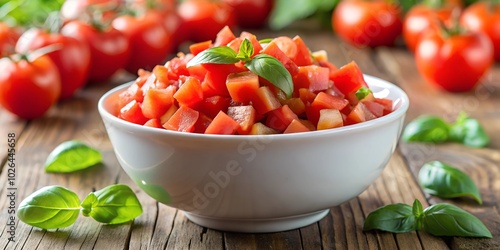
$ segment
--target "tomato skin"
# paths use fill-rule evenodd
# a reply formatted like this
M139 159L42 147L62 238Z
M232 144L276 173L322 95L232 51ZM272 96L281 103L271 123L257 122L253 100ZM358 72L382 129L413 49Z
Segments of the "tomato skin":
M394 44L396 38L401 34L402 28L402 16L400 8L396 4L392 4L385 1L376 0L374 1L350 0L344 0L337 5L332 16L332 26L335 33L345 41L356 46L367 46L371 47L384 46L390 46Z
M118 0L66 0L61 7L60 14L64 20L75 20L83 15L90 14L91 10L88 7L103 9L110 9L115 8L122 5L124 1ZM112 11L106 11L103 14L105 19L109 20L115 17L116 13Z
M236 21L233 10L230 6L223 2L207 0L187 0L182 2L178 5L177 12L181 18L183 25L181 29L186 30L188 33L186 38L194 42L200 42L208 40L214 40L220 30L227 26L233 29L236 25Z
M483 33L473 32L445 37L439 32L427 32L416 47L415 56L417 67L422 76L429 82L445 90L452 92L461 92L468 91L474 88L485 73L493 65L493 45L487 36Z
M260 28L266 25L269 17L273 9L275 4L275 0L222 0L226 3L233 8L235 13L237 24L242 28Z
M30 62L23 60L17 62L7 57L0 59L0 68L2 69L0 73L0 104L7 110L21 118L26 119L34 119L43 116L57 101L61 92L61 84L57 67L47 55L43 55Z
M439 21L447 24L451 22L452 13L455 8L459 8L460 5L456 3L447 3L440 7L431 7L426 5L422 3L411 8L405 16L403 23L403 37L406 45L410 51L414 52L417 44L421 37L425 31L432 30L437 31L440 27Z
M67 99L73 96L75 92L83 87L87 82L90 66L90 50L87 44L72 37L65 36L56 33L52 34L40 29L33 28L23 33L16 45L16 51L19 53L24 53L45 47L50 45L57 44L61 45L61 48L46 55L48 55L58 68L61 82L61 99Z
M91 63L89 73L89 81L94 83L106 81L120 69L124 67L128 61L131 52L129 42L125 35L112 27L108 27L106 30L101 31L86 23L78 21L72 21L63 26L61 33L67 36L73 37L88 44L90 52Z
M495 56L495 60L500 62L500 5L497 4L490 8L490 2L476 2L465 9L462 14L460 20L461 25L466 28L473 31L481 31L485 33L489 36L493 43Z
M14 48L17 41L20 35L19 33L16 29L11 27L6 24L0 22L0 57L6 56L10 54L14 53Z
M179 22L176 18L172 19L173 21L178 23L167 29L167 25L163 23L166 19L162 13L155 11L148 11L143 15L135 17L128 15L121 16L113 20L112 26L127 36L131 49L131 54L125 69L132 74L137 74L138 70L141 69L151 70L155 66L162 63L170 53L172 53L174 49L174 41L173 36Z

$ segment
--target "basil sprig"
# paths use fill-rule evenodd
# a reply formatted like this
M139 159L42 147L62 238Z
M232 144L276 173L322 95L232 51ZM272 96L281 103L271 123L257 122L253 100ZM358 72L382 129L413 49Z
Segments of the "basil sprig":
M403 141L412 142L440 143L449 142L457 142L470 147L480 148L488 145L490 139L481 124L477 120L470 117L466 114L462 112L457 118L454 123L450 124L440 117L431 115L422 115L407 124L402 134Z
M443 198L454 198L468 196L473 198L481 205L482 201L480 193L475 183L467 174L456 168L439 161L433 161L423 165L419 172L418 179L425 192Z
M458 207L451 204L444 203L432 205L424 209L420 201L416 198L412 206L406 204L400 203L383 206L371 212L367 217L364 223L363 231L376 230L380 230L395 233L404 233L418 230L422 230L430 234L437 236L468 237L477 237L492 238L492 234L488 229L477 217Z
M293 80L291 75L287 69L283 65L280 61L273 57L265 54L257 54L256 56L252 57L254 53L254 48L252 44L248 39L244 39L240 46L238 54L231 47L225 46L212 47L201 52L194 57L188 62L187 67L195 66L195 65L208 63L219 64L233 64L242 61L249 70L270 82L285 93L289 99L293 93Z
M89 194L82 203L76 193L66 188L59 186L49 186L41 188L24 199L20 204L17 213L20 220L29 225L44 229L52 229L68 227L76 221L81 210L85 217L89 215L97 221L109 224L118 224L130 221L142 214L142 207L134 192L128 187L121 184L107 186L103 189Z
M79 141L71 140L72 141L67 141L60 144L50 153L46 160L45 165L45 172L62 173L68 173L77 171L82 170L95 165L102 161L102 157L101 153L97 150Z

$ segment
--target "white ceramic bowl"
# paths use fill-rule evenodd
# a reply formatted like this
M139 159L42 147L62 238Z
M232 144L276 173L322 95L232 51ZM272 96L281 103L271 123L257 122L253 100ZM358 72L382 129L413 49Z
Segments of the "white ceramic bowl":
M117 118L110 113L110 98L127 88L128 83L113 89L100 98L98 107L117 158L126 173L150 196L160 202L184 211L188 219L202 226L225 231L250 232L276 232L302 227L318 221L328 213L330 208L356 197L368 187L381 173L395 150L409 103L407 95L398 87L384 80L365 75L365 79L377 97L386 97L393 100L395 111L383 117L362 123L334 129L302 133L258 136L238 135L209 135L169 131L136 125Z

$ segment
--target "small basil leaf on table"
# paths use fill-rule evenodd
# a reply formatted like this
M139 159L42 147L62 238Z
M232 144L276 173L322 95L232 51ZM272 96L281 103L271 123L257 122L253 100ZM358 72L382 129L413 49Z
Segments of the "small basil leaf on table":
M490 141L489 137L480 123L475 119L468 117L465 113L461 113L457 118L456 122L451 126L450 131L450 140L458 142L470 147L481 148L486 146Z
M71 140L72 141L67 141L60 144L49 154L45 163L45 172L64 173L68 173L77 171L85 169L89 167L93 166L102 161L102 157L101 153L97 150L88 146L82 142Z
M416 219L413 213L413 207L406 204L399 203L383 206L371 212L367 217L365 221L363 227L363 231L372 230L376 229L389 232L396 233L403 233L412 231L416 230L415 225L416 225L415 220Z
M403 132L402 137L403 140L409 142L423 142L440 143L448 141L449 128L449 124L441 118L436 116L428 115L423 115L418 117L414 120L407 124Z
M27 197L20 203L17 213L19 219L25 223L32 226L44 229L52 229L68 227L75 222L80 212L80 200L76 193L61 186L48 186L38 190Z
M91 193L85 198L81 205L82 207L82 214L85 216L89 216L101 223L116 224L124 223L132 220L142 214L142 207L140 203L132 189L126 185L120 184L112 185Z
M492 234L482 222L478 218L464 210L451 204L442 203L430 206L424 210L423 225L423 230L435 236L447 236L470 237L479 237L492 238Z
M425 192L443 198L453 198L469 196L476 200L481 205L482 201L480 193L474 181L465 173L458 169L439 161L433 161L423 165L419 172L418 179Z

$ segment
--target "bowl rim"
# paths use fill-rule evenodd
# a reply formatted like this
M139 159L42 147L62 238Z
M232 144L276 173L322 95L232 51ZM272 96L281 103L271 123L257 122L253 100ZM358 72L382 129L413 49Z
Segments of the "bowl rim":
M105 124L107 120L121 125L129 130L139 130L150 133L155 133L177 137L196 139L223 140L262 139L263 137L271 139L295 139L308 138L327 135L349 133L372 128L382 126L404 116L409 108L410 103L409 98L405 91L395 84L381 78L365 74L363 74L365 80L369 86L372 85L386 89L390 88L394 90L398 93L398 104L394 103L393 106L400 104L393 112L375 119L359 123L331 129L311 131L307 132L283 134L255 135L229 135L205 134L173 131L145 126L129 122L119 118L110 113L104 106L107 99L117 92L123 90L130 85L134 83L134 81L125 82L109 90L100 97L97 106L99 112Z

